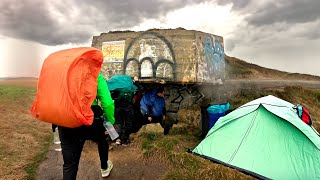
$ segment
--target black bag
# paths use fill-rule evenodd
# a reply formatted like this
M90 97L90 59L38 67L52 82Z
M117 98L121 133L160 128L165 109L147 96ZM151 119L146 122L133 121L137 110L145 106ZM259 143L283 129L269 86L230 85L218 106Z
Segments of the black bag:
M209 130L209 117L207 109L209 105L205 106L201 106L200 109L201 107L201 134L200 136L203 140L207 134Z
M104 113L102 109L99 105L92 105L91 108L94 114L94 118L96 119L97 118L101 118L102 117Z

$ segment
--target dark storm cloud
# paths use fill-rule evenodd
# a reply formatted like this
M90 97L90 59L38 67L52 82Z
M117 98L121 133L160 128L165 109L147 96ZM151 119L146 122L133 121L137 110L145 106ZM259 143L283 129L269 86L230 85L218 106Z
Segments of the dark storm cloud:
M240 15L245 15L246 17L233 34L226 42L226 50L232 51L237 46L245 43L253 45L269 38L274 38L277 34L281 34L285 37L298 38L313 40L320 38L319 27L320 29L320 15L319 11L320 7L320 0L265 0L261 1L245 0L217 0L218 4L223 5L232 4L232 11ZM247 37L244 39L241 37Z
M34 0L26 0L17 4L16 1L7 0L9 1L4 0L0 2L0 23L1 27L0 32L1 34L15 38L29 40L41 43L42 44L51 45L62 44L70 42L77 43L83 42L83 40L88 40L89 32L84 32L80 29L75 29L69 24L60 24L57 17L50 13L49 8L58 6L55 4L49 4L44 1ZM68 18L71 12L65 11L64 18Z
M129 0L123 1L116 0L110 1L100 0L92 1L82 0L80 4L82 8L89 6L95 7L95 9L102 12L106 14L110 22L114 23L113 25L117 27L130 27L138 24L144 18L157 18L162 15L165 15L168 11L183 7L183 6L192 4L196 3L205 2L201 0L174 0L170 1L156 0L133 0L135 1Z
M320 0L270 0L266 1L242 0L217 0L218 4L223 5L232 3L232 9L236 11L240 11L242 13L247 13L251 14L247 19L249 23L256 26L267 25L279 22L285 22L289 24L309 22L320 18L319 8L320 9Z
M279 22L284 22L289 24L302 23L314 21L320 18L320 12L319 14L320 4L320 0L281 0L279 1L269 2L263 6L259 7L255 10L253 15L248 18L248 22L256 26L267 25Z
M202 2L201 0L175 0L171 1L157 0L137 0L133 1L129 0L97 0L93 1L81 0L62 1L56 0L49 1L37 0L23 0L18 2L10 0L1 0L0 5L0 34L16 38L34 41L47 45L54 45L70 43L81 43L89 41L95 33L105 32L111 30L115 30L129 28L140 23L145 19L152 18L157 18L172 10L183 7L190 4Z

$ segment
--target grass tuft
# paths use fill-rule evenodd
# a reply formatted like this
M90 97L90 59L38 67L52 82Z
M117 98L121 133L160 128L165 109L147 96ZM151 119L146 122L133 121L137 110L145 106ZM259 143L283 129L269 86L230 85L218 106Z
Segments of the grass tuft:
M38 168L41 162L44 161L49 150L50 146L52 142L52 136L47 136L49 137L44 138L42 145L43 148L41 148L35 157L29 162L28 163L25 169L25 170L27 173L28 174L27 177L28 180L32 180L36 179L37 171Z

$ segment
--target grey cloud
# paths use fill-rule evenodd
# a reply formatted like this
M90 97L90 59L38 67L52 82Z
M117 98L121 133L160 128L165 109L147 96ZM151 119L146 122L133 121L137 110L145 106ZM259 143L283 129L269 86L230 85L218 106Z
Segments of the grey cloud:
M300 26L304 26L300 28L300 31L296 32L294 32L294 35L301 38L306 38L310 40L312 40L320 38L320 30L319 32L320 26L320 18L318 21L310 23L306 23Z
M233 39L225 39L225 51L227 52L231 52L236 46L236 44Z
M242 13L247 13L252 14L246 20L251 24L257 26L269 25L275 23L284 22L289 24L309 22L320 18L319 8L320 9L320 0L278 0L260 1L246 0L217 0L218 4L223 5L232 3L232 7L234 11L238 11Z
M271 2L269 3L257 8L254 12L254 14L247 19L249 23L258 26L265 25L269 25L278 22L285 22L289 24L309 22L320 18L319 8L320 9L320 0L303 0L305 1L297 0L281 0L283 1Z
M34 0L25 1L19 4L9 0L7 1L1 1L0 6L1 11L0 14L0 19L1 27L0 32L5 35L16 38L34 41L38 42L42 44L50 45L63 44L67 42L79 43L84 41L88 39L90 32L84 32L78 29L73 28L71 24L58 24L58 18L48 12L49 8L49 4L45 3L44 1ZM68 19L68 16L73 12L69 11L63 11L64 15L64 18ZM56 3L51 5L57 5ZM87 37L84 39L82 38Z
M281 33L286 36L294 38L298 37L306 39L316 39L320 38L319 27L320 29L320 15L319 11L320 7L320 0L282 0L256 1L246 0L242 1L234 0L217 0L221 5L230 3L234 4L232 10L240 14L246 14L247 16L241 27L237 28L232 39L237 44L245 42L243 41L251 42L255 42L274 37ZM296 29L296 25L306 27L302 29ZM238 38L240 37L247 37L244 39ZM316 24L317 25L311 25L309 24Z
M320 33L318 29L317 31L316 31L313 33L304 34L306 35L304 36L311 40L320 38Z
M97 0L93 1L81 0L66 1L52 0L47 1L39 0L23 0L19 3L9 0L1 0L0 5L0 34L7 36L34 41L47 45L56 45L70 43L83 43L89 41L95 33L105 32L111 30L127 29L140 23L146 18L157 18L162 16L169 11L186 6L190 4L204 2L200 0L176 0L169 3L162 0L137 0L133 1L127 0L117 1L119 0Z
M245 8L251 1L252 0L217 0L218 4L221 5L225 5L231 3L232 3L233 6L231 7L236 10Z
M1 27L0 32L5 35L17 38L30 39L37 39L37 36L41 36L44 28L47 28L53 24L54 24L54 20L46 13L45 7L42 2L38 1L32 1L25 3L17 3L9 0L7 1L1 1L0 6L0 21Z
M232 3L232 10L240 14L245 14L248 16L245 20L248 28L254 29L256 27L260 29L269 28L268 26L272 27L274 32L288 31L291 28L298 24L308 23L318 21L320 20L320 15L319 11L320 7L320 0L274 0L264 1L242 0L217 0L218 4L223 5ZM306 29L304 33L296 34L299 36L312 39L320 38L320 35L318 26L315 28Z

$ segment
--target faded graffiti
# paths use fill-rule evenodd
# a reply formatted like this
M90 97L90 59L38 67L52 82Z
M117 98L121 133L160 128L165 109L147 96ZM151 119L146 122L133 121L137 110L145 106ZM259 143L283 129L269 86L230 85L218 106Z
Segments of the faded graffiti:
M143 58L148 57L154 59L156 61L158 60L158 56L157 49L154 45L147 44L145 39L141 39L139 45L140 43L140 51L139 60L140 62Z
M120 40L122 41L112 41L102 42L102 46L101 49L103 54L104 60L103 65L102 63L101 71L105 77L107 79L116 74L120 74L123 72L122 63L123 65L124 56L125 44L125 40Z
M174 72L173 71L172 66L170 64L163 62L165 63L159 63L158 67L157 65L156 73L156 77L172 78L174 77L172 76Z
M139 63L136 61L131 61L127 64L126 69L126 74L132 76L132 77L139 74Z
M125 41L123 40L121 41L115 41L103 42L102 45L102 51L104 59L104 62L122 62L124 58L124 53Z
M189 105L193 104L197 104L202 100L204 96L199 90L197 85L193 86L172 85L171 85L167 85L165 90L166 94L165 98L168 105L168 112L172 112L176 113L181 108L189 107Z
M225 63L224 56L224 51L222 46L219 40L217 39L219 38L215 38L215 52L213 56L214 61L215 65L215 69L217 77L220 78L224 78Z
M224 52L223 47L220 42L218 37L212 36L206 36L204 40L204 60L207 65L208 66L201 66L207 68L207 74L209 79L219 79L224 78L224 71L225 65L224 56Z
M175 72L174 74L175 67L175 62L173 52L170 47L169 42L165 40L165 38L155 33L146 33L141 36L136 38L132 42L128 47L125 56L124 70L126 74L131 75L137 75L141 78L156 78L175 79Z
M190 105L198 104L203 102L205 96L203 95L199 89L199 85L188 85L170 84L166 84L165 89L165 97L167 112L173 113L177 113L178 112L180 108L185 108L190 107ZM154 84L144 84L144 88L149 89L155 88L152 85Z
M111 78L113 75L118 74L122 74L123 70L122 66L123 64L123 62L106 62L102 64L101 71L102 73L105 77L107 79Z
M150 60L148 59L147 61L147 59L141 62L141 77L153 77L153 66Z

